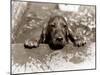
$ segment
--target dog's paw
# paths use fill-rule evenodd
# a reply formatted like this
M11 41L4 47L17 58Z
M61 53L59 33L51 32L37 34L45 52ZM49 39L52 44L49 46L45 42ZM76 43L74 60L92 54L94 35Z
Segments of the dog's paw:
M77 39L74 44L76 46L80 47L85 45L86 44L86 40L83 38L79 38L81 39Z
M38 41L36 40L25 40L24 45L25 48L29 48L29 49L33 48L37 48L39 45Z

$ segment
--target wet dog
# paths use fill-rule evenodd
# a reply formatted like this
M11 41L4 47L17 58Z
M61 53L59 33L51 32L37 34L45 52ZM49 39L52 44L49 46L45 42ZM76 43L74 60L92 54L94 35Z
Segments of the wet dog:
M25 41L24 46L26 48L34 48L38 47L40 43L45 43L49 45L50 47L51 48L57 50L55 49L60 49L64 47L66 44L67 42L68 44L69 40L76 46L81 47L79 46L83 46L87 43L86 42L81 36L76 37L72 32L70 28L69 29L68 24L66 18L62 16L52 16L54 17L50 17L50 18L46 25L44 25L43 30L42 28L41 34L38 40L37 40L34 38L30 39Z

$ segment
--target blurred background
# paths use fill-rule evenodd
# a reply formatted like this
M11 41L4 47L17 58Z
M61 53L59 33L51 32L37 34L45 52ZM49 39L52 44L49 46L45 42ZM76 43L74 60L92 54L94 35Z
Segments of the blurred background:
M43 26L45 22L46 23L50 17L50 16L57 15L61 15L66 16L66 17L68 20L69 26L73 31L74 32L76 33L74 34L80 34L78 35L84 36L88 39L87 40L95 41L95 29L96 31L95 22L95 6L81 5L76 5L62 4L46 3L39 3L25 2L21 2L16 1L12 2L12 22L11 29L12 29L11 33L12 33L11 37L12 43L22 43L28 38L33 36L31 35L34 35L38 33L39 30L40 32Z

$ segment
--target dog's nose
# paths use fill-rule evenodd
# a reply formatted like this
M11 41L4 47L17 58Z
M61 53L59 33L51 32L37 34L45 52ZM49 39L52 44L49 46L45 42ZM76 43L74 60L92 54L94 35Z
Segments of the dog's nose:
M57 39L55 40L61 41L64 39L61 37L57 37Z

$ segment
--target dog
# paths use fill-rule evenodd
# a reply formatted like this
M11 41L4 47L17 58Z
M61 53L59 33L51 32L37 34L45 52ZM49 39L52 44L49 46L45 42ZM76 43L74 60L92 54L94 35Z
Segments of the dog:
M71 28L68 27L69 22L68 24L67 21L66 17L57 15L58 16L54 16L50 17L50 18L46 25L44 25L43 30L42 28L41 34L38 40L37 40L34 38L30 39L25 41L24 46L26 48L35 48L39 47L39 44L42 43L48 44L50 48L55 50L58 49L62 49L69 41L70 40L74 45L75 46L79 46L77 47L83 46L87 43L86 42L83 37L80 36L76 37L73 33L71 29Z

